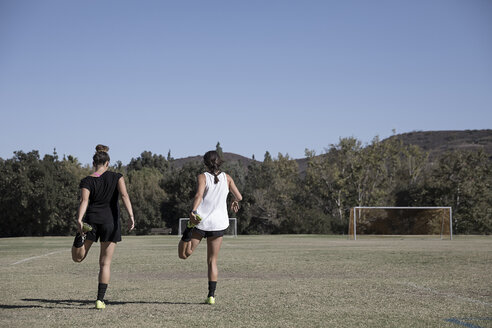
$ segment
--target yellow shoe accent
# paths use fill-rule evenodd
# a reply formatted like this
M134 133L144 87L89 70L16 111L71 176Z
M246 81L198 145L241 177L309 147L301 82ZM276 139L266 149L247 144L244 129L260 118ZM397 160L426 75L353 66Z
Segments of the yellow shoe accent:
M93 229L92 226L91 226L88 224L84 222L83 225L82 231L85 233L91 231Z
M103 301L97 300L95 306L96 309L105 309L106 306L104 302Z
M207 304L211 304L211 305L215 304L215 298L211 296L207 298L206 302Z
M187 227L189 228L193 228L197 225L191 223L191 221L188 221ZM196 211L194 213L196 217L199 222L203 219L202 218Z

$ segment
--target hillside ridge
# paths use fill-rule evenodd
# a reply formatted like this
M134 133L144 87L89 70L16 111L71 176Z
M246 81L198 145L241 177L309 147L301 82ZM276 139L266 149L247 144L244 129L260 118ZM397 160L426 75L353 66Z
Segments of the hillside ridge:
M418 146L429 153L430 157L436 157L447 151L460 150L476 150L483 149L489 156L492 160L492 129L485 129L481 130L454 130L432 131L415 131L404 133L394 135L382 140L383 141L395 138L402 140L404 144ZM237 154L228 152L223 152L224 161L229 162L239 162L242 166L247 166L256 160ZM202 155L196 155L183 158L175 159L174 162L175 167L182 167L185 163L198 161L202 161ZM307 164L307 158L300 158L295 159L299 166L299 171L304 171Z

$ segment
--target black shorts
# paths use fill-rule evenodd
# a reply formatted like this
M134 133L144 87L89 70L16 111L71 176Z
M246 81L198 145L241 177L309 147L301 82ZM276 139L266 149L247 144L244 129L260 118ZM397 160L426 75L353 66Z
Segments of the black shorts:
M115 226L113 222L105 224L91 223L87 223L92 226L92 230L86 233L86 239L96 242L100 239L100 242L121 242L121 231L118 223L115 228Z
M227 229L222 230L218 231L207 231L201 230L195 227L192 232L196 232L205 238L210 237L223 237Z

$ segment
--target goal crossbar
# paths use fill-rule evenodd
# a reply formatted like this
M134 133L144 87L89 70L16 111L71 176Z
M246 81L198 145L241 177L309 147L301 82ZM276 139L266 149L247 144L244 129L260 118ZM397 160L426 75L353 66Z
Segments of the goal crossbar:
M449 227L450 239L452 240L452 207L431 207L433 206L425 207L397 207L391 206L383 207L379 206L374 207L364 206L358 206L351 209L351 215L353 209L353 217L349 222L349 238L353 235L353 240L357 240L357 220L361 215L360 210L367 209L371 209L394 210L402 210L406 209L417 210L449 210ZM443 234L444 220L442 220L441 225L441 232L440 234L442 240Z

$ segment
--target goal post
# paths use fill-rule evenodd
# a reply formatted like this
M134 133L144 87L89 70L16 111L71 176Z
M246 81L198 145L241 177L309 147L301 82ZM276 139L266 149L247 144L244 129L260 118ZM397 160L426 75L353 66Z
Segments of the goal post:
M226 230L224 236L227 236L236 238L237 236L237 219L235 218L229 218L229 226ZM183 233L189 220L189 218L180 218L179 221L178 232L178 236L182 236Z
M441 239L448 239L452 240L452 207L354 207L350 209L350 215L348 233L349 239L356 240L358 235L439 235Z

